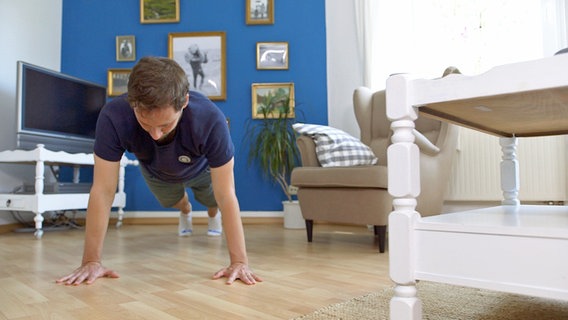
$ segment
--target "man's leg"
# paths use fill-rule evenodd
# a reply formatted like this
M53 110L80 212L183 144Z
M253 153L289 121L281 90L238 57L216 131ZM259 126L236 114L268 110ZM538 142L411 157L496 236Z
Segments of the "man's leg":
M169 183L162 181L151 174L143 167L141 165L140 170L150 190L163 207L168 208L175 208L180 210L180 215L178 229L178 234L181 236L187 236L191 235L193 227L192 228L191 212L192 208L183 183Z
M176 203L173 207L180 210L180 214L178 228L178 236L188 236L192 234L192 230L193 228L192 223L191 210L192 208L190 203L186 192L184 192L184 195L181 200Z
M222 218L221 214L218 210L218 207L209 207L207 210L209 218L208 219L208 230L207 234L210 236L220 236L222 233Z
M210 236L222 236L222 219L221 214L218 209L217 203L215 199L211 180L210 169L208 168L196 177L185 183L185 187L191 188L196 201L207 207L208 219L208 230L207 234Z

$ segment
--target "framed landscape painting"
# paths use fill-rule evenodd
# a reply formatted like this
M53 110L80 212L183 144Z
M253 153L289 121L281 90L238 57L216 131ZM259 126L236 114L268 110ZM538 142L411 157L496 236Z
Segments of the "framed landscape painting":
M294 90L294 83L252 83L252 119L273 119L282 117L295 118Z
M225 47L226 39L225 32L188 32L186 33L170 33L168 43L168 54L169 58L175 60L183 68L187 75L190 83L190 89L205 94L212 100L226 100L226 51Z
M140 22L144 24L145 23L174 23L180 21L180 0L140 0Z

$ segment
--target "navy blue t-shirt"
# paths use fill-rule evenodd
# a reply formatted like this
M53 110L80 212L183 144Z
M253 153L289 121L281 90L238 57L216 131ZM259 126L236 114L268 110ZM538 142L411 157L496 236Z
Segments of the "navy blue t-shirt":
M94 150L95 154L104 160L113 161L119 161L125 151L134 154L144 168L155 177L167 182L179 182L186 181L196 176L209 166L214 168L222 166L232 159L234 155L234 146L231 139L225 117L221 111L214 103L201 93L191 91L188 106L184 109L176 130L175 137L170 143L163 145L158 145L144 129L140 126L135 117L134 111L129 104L125 95L116 98L105 105L100 114L97 123Z

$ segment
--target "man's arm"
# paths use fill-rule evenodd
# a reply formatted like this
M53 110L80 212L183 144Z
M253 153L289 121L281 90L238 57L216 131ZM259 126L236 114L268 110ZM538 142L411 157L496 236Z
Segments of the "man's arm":
M247 284L252 284L263 280L254 274L249 268L245 242L244 232L240 215L240 210L235 190L233 167L234 167L234 158L221 167L211 168L212 183L216 201L220 209L230 257L231 266L219 270L214 276L214 280L224 276L228 278L227 283L230 284L237 278Z
M77 285L83 282L90 284L100 277L119 277L114 271L104 268L101 263L104 240L108 226L110 211L115 194L118 182L118 174L120 166L120 162L113 162L104 160L95 155L95 160L93 180L93 184L90 193L86 218L84 251L81 266L68 275L57 280L58 283L63 283L67 285Z

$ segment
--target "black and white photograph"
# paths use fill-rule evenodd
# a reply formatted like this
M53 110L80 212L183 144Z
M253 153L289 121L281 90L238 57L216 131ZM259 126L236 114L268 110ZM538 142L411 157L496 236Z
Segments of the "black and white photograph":
M129 35L125 36L116 36L116 61L136 61L136 57L135 36Z
M283 70L288 69L288 42L257 42L257 69L279 69Z
M175 60L183 68L187 75L189 80L191 90L200 92L206 95L212 100L226 100L226 67L225 32L191 32L187 33L169 33L169 48L168 52L169 58Z
M274 24L274 0L246 0L246 24Z

